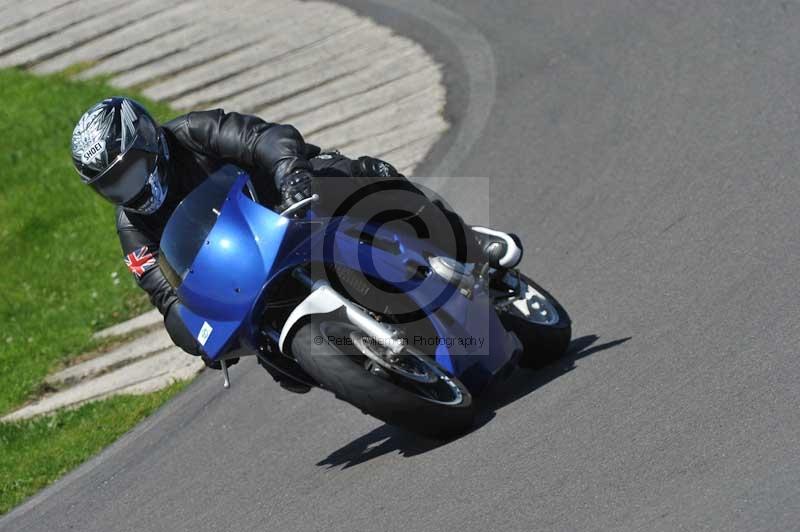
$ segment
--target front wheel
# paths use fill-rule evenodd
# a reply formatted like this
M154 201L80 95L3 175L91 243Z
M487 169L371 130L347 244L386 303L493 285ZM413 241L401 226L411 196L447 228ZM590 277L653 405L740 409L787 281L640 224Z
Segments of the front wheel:
M389 356L383 347L374 342L342 316L335 314L313 320L299 328L292 341L292 352L304 370L338 398L389 424L398 426L419 434L436 438L447 438L462 434L471 428L475 414L471 394L459 381L436 364L430 357L407 348L397 355Z
M517 295L502 301L498 306L499 316L504 326L518 335L525 349L519 361L521 367L535 368L543 366L566 354L571 338L571 320L566 311L552 295L526 276L515 272L507 274L505 282Z

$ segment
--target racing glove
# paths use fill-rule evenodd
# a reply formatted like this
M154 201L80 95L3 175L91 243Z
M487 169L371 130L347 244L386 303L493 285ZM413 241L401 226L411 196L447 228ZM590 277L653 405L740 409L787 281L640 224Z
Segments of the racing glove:
M404 177L394 166L387 162L373 157L363 156L353 162L352 172L355 177Z
M281 205L281 211L296 203L312 196L312 174L306 170L298 170L284 178L280 188L281 196L283 202Z

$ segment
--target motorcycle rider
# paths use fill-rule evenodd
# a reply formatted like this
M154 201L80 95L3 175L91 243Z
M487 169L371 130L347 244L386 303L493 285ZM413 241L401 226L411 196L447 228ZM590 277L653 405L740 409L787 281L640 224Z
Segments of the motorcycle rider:
M95 104L82 115L73 131L71 147L73 162L84 183L116 206L116 225L126 264L164 318L166 330L175 344L189 354L201 356L208 367L220 369L220 363L206 358L200 344L181 320L177 295L157 266L160 239L168 219L178 203L211 174L226 164L236 165L249 173L261 203L285 208L312 195L312 189L335 177L346 178L351 189L381 179L404 179L390 163L367 156L352 160L337 153L322 153L318 147L305 142L298 130L291 126L267 122L255 116L217 110L187 113L159 126L142 105L126 97L112 97ZM472 236L468 243L473 255L498 268L513 268L519 263L522 253L521 243L516 236L488 229L463 226ZM301 393L309 387L270 371L285 389ZM463 225L457 214L444 210L445 215ZM420 203L432 203L419 191ZM344 190L338 184L330 189Z

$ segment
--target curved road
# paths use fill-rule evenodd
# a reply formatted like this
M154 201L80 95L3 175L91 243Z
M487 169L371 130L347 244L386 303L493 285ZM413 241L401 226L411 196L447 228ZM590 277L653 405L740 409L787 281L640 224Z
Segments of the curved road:
M573 314L575 339L568 359L541 372L518 372L506 391L493 395L475 432L442 446L388 428L319 391L300 397L280 392L251 361L235 368L233 389L225 394L216 375L204 375L189 390L105 453L0 521L0 530L161 531L241 530L334 531L377 530L797 530L800 519L800 324L800 243L798 227L800 149L800 5L794 2L743 1L551 1L408 0L404 2L348 0L348 4L422 42L445 65L451 97L447 112L455 126L423 166L429 174L491 176L491 198L448 196L470 216L490 211L492 224L526 234L525 269L556 293Z

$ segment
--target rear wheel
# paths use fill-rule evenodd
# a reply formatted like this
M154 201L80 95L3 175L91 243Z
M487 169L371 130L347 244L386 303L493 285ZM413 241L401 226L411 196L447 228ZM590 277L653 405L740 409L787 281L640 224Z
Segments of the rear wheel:
M302 326L292 340L292 352L302 368L339 398L355 406L364 412L386 422L429 437L445 438L462 434L471 428L475 414L471 394L457 379L438 366L431 357L407 348L396 355L370 338L335 312L327 317L320 317Z
M505 299L501 298L498 306L500 319L506 328L515 332L523 343L524 351L518 363L523 367L541 367L564 355L568 348L571 338L571 320L566 311L552 295L525 275L515 273L508 273L504 282L517 296Z

